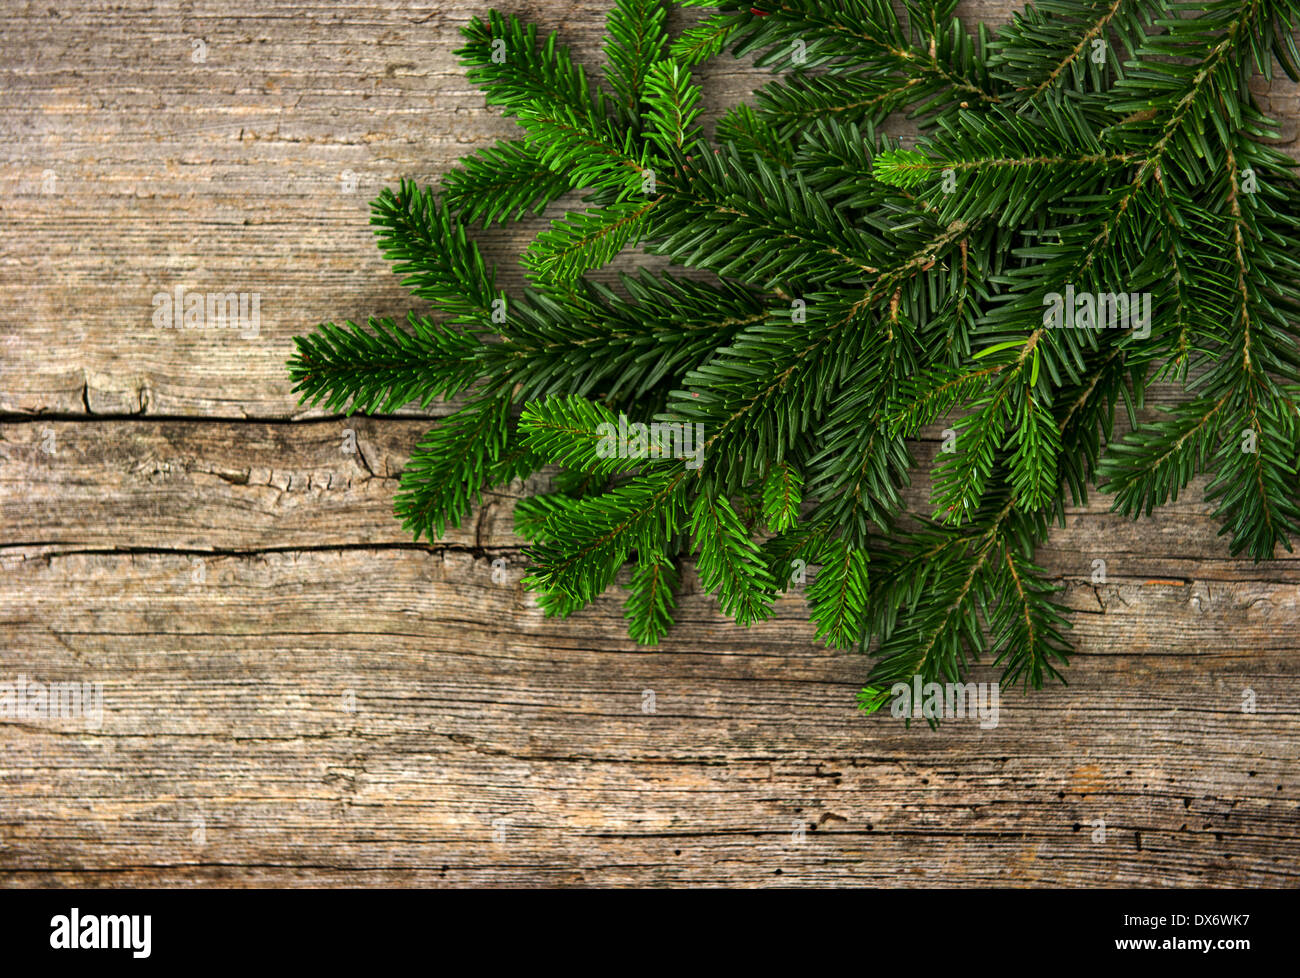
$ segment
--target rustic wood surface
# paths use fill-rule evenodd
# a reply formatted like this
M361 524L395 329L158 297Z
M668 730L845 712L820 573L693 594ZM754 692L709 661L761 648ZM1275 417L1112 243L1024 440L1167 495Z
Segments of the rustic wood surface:
M780 602L776 619L744 632L727 623L688 573L678 629L656 650L637 649L624 634L618 593L566 623L547 621L518 584L523 571L509 510L525 486L500 491L441 546L412 545L390 514L396 478L428 419L411 410L388 419L336 418L297 405L282 367L294 336L321 320L404 313L406 294L378 257L367 224L367 200L403 175L431 181L463 153L512 131L457 69L458 28L487 2L349 4L9 0L0 23L0 314L4 348L0 366L0 680L103 682L103 720L0 721L0 881L5 885L875 885L1295 886L1300 880L1300 557L1257 565L1231 558L1197 490L1138 525L1107 513L1104 498L1074 511L1039 556L1066 588L1077 647L1067 686L1005 699L997 728L954 722L935 732L859 715L852 706L868 663L815 644L797 591ZM260 292L260 335L153 329L151 296L180 284L198 291ZM597 64L605 2L506 2ZM731 64L705 72L713 112L754 90L762 74ZM1293 86L1272 88L1289 152L1299 114ZM1012 3L966 3L968 16L1002 23ZM501 258L519 246L518 234L490 243ZM1107 561L1106 583L1092 583L1096 559Z

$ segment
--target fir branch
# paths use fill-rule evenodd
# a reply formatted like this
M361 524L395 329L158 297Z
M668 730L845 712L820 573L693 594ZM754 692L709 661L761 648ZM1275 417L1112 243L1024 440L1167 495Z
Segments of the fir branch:
M1004 668L1002 685L1039 689L1047 678L1065 683L1055 664L1068 665L1069 645L1061 630L1070 627L1061 610L1049 597L1061 589L1041 584L1042 570L1019 555L1013 547L1003 544L1001 548L1002 564L997 569L1006 573L1005 581L1000 581L992 593L990 628L993 634L992 646L1000 649L993 664Z
M471 81L484 88L488 104L502 107L510 114L517 114L520 109L551 112L567 112L594 124L607 116L606 96L590 84L582 67L574 63L567 49L559 46L557 36L552 32L539 47L535 26L525 24L513 15L505 15L493 10L486 21L476 17L461 31L467 43L457 51Z
M656 62L650 69L646 79L645 99L648 106L647 120L650 127L646 134L664 154L683 149L700 138L700 131L697 122L700 112L701 91L691 80L690 72L671 60Z
M776 588L758 547L751 539L726 496L714 495L706 491L697 496L691 510L691 537L698 552L697 569L702 583L707 590L718 593L723 612L736 620L738 624L746 625L772 616L771 598Z
M605 75L629 121L634 125L638 120L639 105L645 94L647 80L653 65L658 61L667 42L664 26L666 12L661 0L616 0L606 19L607 35L605 53L608 65Z
M388 413L412 401L426 408L435 398L452 396L472 384L479 376L481 343L472 335L453 330L412 312L408 316L409 332L401 329L390 319L369 319L366 329L350 321L343 326L325 322L307 337L294 337L297 352L288 362L290 377L302 403L321 404L329 411Z
M757 119L772 128L783 141L799 135L817 122L831 118L846 124L872 125L881 123L891 113L902 109L917 99L925 90L925 81L918 77L882 76L868 71L823 76L796 74L789 79L770 83L757 91Z
M534 568L524 583L532 589L558 590L576 599L590 601L607 589L631 552L648 553L665 551L683 513L685 476L682 469L643 475L606 493L584 499L548 518L541 541L525 550Z
M525 444L535 455L570 469L596 475L608 476L634 469L642 459L655 457L659 446L646 444L642 455L629 457L620 453L615 432L627 429L627 416L616 416L601 404L576 396L554 396L541 400L534 400L525 407L519 422L519 430Z
M762 502L763 517L772 533L782 533L793 528L797 524L801 501L802 479L797 471L790 463L783 461L775 465L763 485Z
M553 172L520 140L506 140L462 159L460 165L447 173L442 180L443 200L463 222L487 224L518 219L527 213L538 214L570 188L569 176Z
M747 155L757 154L769 163L781 167L791 167L794 163L793 153L783 152L783 144L775 130L758 116L750 106L742 104L732 108L719 119L715 131L716 137L720 142L733 144Z
M673 615L676 605L675 592L679 583L679 574L673 561L663 554L653 553L640 556L632 576L628 596L624 605L624 616L628 623L629 636L640 645L656 646L673 625Z
M543 164L553 171L567 173L573 186L610 192L621 198L640 191L647 171L651 169L649 148L638 147L633 133L629 129L620 133L612 119L591 123L569 109L520 110L519 116L526 129L525 143Z
M693 67L719 54L734 37L743 25L743 21L734 13L717 13L707 17L699 23L687 29L682 36L671 43L669 54L673 61L688 67Z
M441 197L405 181L373 204L381 251L436 318L323 325L299 341L289 369L300 397L335 409L383 411L472 389L473 400L424 437L404 472L396 510L409 531L431 538L464 516L485 489L554 461L558 493L519 504L517 529L531 540L529 585L547 615L567 615L597 598L636 557L625 613L635 639L655 643L671 625L677 556L695 553L702 583L741 624L769 617L774 596L820 564L807 598L817 635L833 645L877 649L861 705L877 710L896 683L958 681L974 661L991 656L1007 687L1059 679L1068 654L1058 588L1032 560L1049 524L1099 480L1129 516L1174 498L1200 472L1232 550L1263 560L1300 531L1295 483L1300 467L1300 190L1291 161L1266 144L1276 129L1249 93L1252 74L1297 70L1295 0L1040 0L992 39L953 20L954 0L747 0L729 3L667 48L662 7L652 0L617 0L607 22L608 98L551 37L496 12L467 26L462 58L489 101L521 121L525 135L471 156L444 178ZM585 210L560 217L523 254L531 286L508 303L466 229L537 213L570 188L586 189ZM721 119L713 152L698 128L700 95L687 69L727 48L788 74ZM1067 289L1088 294L1147 294L1146 330L1058 329L1043 304ZM606 451L611 433L640 435L630 415L702 430L704 469L648 450ZM958 437L933 470L934 521L908 509L903 491L917 467L907 441L947 417ZM637 242L715 280L646 273L604 286L586 276ZM1148 384L1167 376L1185 383L1189 398L1151 421L1137 417ZM921 143L905 150L874 131L887 114L902 111L921 121ZM1121 400L1133 433L1111 437ZM761 522L778 535L760 545Z
M627 246L636 243L644 232L651 212L657 204L656 198L646 201L623 201L583 213L572 213L552 223L550 230L542 233L524 253L522 259L534 276L541 278L549 277L562 282L571 281L589 270L605 265Z
M869 557L866 551L851 546L840 540L834 540L828 544L814 583L807 592L811 620L816 624L816 636L832 648L849 649L860 641L867 630L869 598Z
M411 181L403 180L396 194L386 187L372 204L372 224L378 226L377 237L381 252L414 295L428 300L461 320L477 324L491 316L493 301L498 298L494 270L489 270L477 247L468 237L463 226L451 217L449 209L428 189L420 189Z
M448 526L458 526L486 491L534 471L536 459L512 437L508 397L483 397L454 414L426 434L417 445L401 475L399 491L395 499L395 511L404 528L416 539L422 537L436 543Z

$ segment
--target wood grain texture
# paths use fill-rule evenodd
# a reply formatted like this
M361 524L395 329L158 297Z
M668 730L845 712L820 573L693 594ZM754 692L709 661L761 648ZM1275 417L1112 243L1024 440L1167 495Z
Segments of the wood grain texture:
M637 649L625 635L618 590L566 623L545 619L519 583L524 568L509 511L528 486L502 488L440 546L413 545L391 516L392 493L413 444L443 408L386 419L333 418L295 404L283 366L294 336L319 320L403 314L408 299L373 248L365 202L400 175L432 180L464 153L512 131L466 82L451 55L478 3L86 2L8 5L0 29L0 343L0 678L103 683L103 717L0 722L0 885L867 885L1296 886L1300 879L1300 556L1257 565L1231 558L1199 490L1137 524L1107 513L1104 498L1074 510L1039 555L1066 590L1077 650L1065 687L1006 697L995 729L964 722L911 730L853 709L868 662L815 643L798 588L780 601L775 619L745 631L728 624L688 568L677 629L656 649ZM262 293L263 326L256 338L153 329L151 295L176 286ZM572 44L583 62L596 66L605 2L505 3ZM753 91L763 74L728 64L704 76L712 112ZM1298 117L1294 87L1272 87L1288 151ZM489 254L508 260L536 223L490 241ZM1012 3L966 3L970 18L1003 22Z

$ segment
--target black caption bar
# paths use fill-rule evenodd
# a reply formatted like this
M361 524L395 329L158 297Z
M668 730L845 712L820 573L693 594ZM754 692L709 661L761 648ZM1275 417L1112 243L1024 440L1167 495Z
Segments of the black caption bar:
M933 967L949 956L952 964L1135 961L1183 966L1193 958L1233 968L1263 953L1273 957L1295 949L1297 891L1157 890L1060 891L914 890L617 891L353 890L39 890L0 889L0 943L8 965L19 966L109 967L114 973L189 965L380 965L418 955L430 964L467 960L568 963L612 966L615 962L737 966L748 960L769 966L774 948L807 955L810 963L924 962Z

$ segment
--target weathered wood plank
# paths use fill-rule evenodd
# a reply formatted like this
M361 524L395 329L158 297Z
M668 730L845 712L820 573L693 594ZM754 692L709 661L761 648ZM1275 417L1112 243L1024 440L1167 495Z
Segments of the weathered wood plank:
M402 467L430 421L354 419L303 424L159 422L39 422L0 426L0 496L11 541L53 544L56 548L88 549L121 547L200 551L410 543L393 514L393 499ZM497 526L500 507L489 505L461 530L448 532L447 542L474 547L477 538L496 539L508 533L509 521Z
M7 532L0 549L20 545L48 553L114 549L214 552L412 544L392 515L392 500L410 452L432 421L352 418L290 424L177 421L33 421L0 425L0 499ZM1233 557L1203 496L1208 478L1199 478L1177 500L1138 522L1109 512L1110 497L1096 492L1085 507L1069 508L1067 526L1055 530L1039 555L1053 573L1090 580L1095 560L1106 560L1110 575L1291 582L1300 574L1300 556L1284 552L1264 564ZM461 527L449 529L442 543L454 547L518 548L525 542L513 534L512 501L548 486L541 473L524 485L497 488ZM929 491L927 476L938 454L935 440L917 443L914 483L904 494L910 506L925 512Z
M1066 883L1078 885L1295 885L1300 844L1294 739L1300 666L1293 653L1300 624L1293 612L1267 622L1272 641L1243 643L1239 620L1264 604L1294 609L1298 584L1209 584L1198 613L1183 584L1119 580L1099 596L1087 585L1071 584L1080 653L1066 687L1004 702L996 729L955 721L934 734L851 709L866 664L812 643L797 594L781 602L779 618L742 634L719 626L713 604L689 582L680 627L658 651L630 649L613 596L561 627L547 622L520 592L516 566L496 585L488 560L463 553L379 551L213 556L199 585L185 555L77 555L7 559L0 574L0 615L11 640L5 667L43 680L105 681L103 725L68 720L0 726L5 799L0 820L0 867L12 882L117 882L117 875L154 882L651 883ZM1241 712L1243 687L1258 695L1258 713ZM1092 842L1095 820L1106 820L1107 842ZM650 689L656 712L642 712Z

